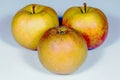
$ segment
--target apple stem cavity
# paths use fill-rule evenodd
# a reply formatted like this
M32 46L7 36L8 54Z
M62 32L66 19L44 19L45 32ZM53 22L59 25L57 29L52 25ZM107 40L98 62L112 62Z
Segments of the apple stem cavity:
M84 5L84 10L86 14L87 3L86 5L86 3L82 4Z
M32 8L33 10L33 14L35 14L35 6L34 4Z

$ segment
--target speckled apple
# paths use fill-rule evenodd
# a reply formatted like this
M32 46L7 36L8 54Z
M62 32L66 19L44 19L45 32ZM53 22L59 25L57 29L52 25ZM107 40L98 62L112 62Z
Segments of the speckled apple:
M33 50L37 50L37 46L40 38L44 33L44 32L53 27L55 27L59 25L58 15L57 14L53 8L43 5L37 4L30 4L26 6L17 12L13 18L12 23L12 33L15 40L22 46L29 49Z
M96 48L102 44L105 40L107 36L108 32L108 23L107 18L103 12L99 9L94 7L87 6L85 2L84 5L85 6L75 6L71 7L64 13L62 21L62 25L69 27L74 29L83 35L87 43L88 49L90 50Z
M46 69L52 72L59 74L69 74L75 72L85 61L87 56L88 48L87 50L87 45L85 41L85 40L82 35L78 33L74 30L64 26L60 26L58 27L49 29L42 37L39 42L38 49L38 54L40 61Z

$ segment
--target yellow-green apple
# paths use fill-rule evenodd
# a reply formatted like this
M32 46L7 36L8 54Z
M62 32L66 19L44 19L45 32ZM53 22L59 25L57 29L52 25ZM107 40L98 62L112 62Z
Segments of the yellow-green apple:
M39 59L45 68L52 72L59 74L69 74L73 72L79 68L83 63L85 60L87 56L87 51L88 51L86 42L83 37L83 36L78 33L74 30L64 26L60 26L58 27L49 29L49 30L45 32L45 33L41 38L39 42L38 49L38 53Z
M44 33L46 31L50 28L58 26L59 24L58 16L54 9L50 7L44 5L36 4L30 4L28 5L27 5L17 12L15 16L13 17L12 24L12 32L15 39L18 43L24 47L32 50L36 50L37 48L38 43L40 38Z
M63 16L62 23L65 26L70 27L81 33L82 33L82 34L84 37L87 43L88 49L93 49L101 45L104 41L105 40L108 33L108 22L105 14L99 9L94 7L86 6L86 3L84 3L84 6L75 6L71 7L68 9L67 10L64 14Z

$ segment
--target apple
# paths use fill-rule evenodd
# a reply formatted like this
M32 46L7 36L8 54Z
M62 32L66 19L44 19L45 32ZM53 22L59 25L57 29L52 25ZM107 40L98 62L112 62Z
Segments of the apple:
M71 7L65 11L65 13L63 15L62 21L62 25L72 28L77 31L81 33L82 33L83 37L84 37L87 43L88 49L90 50L96 48L102 44L105 40L107 36L108 32L108 22L106 16L100 9L93 7L87 6L85 2L84 5L85 6L75 6Z
M60 26L58 27L49 29L49 30L45 32L43 36L41 38L38 45L38 56L40 61L46 69L50 71L51 72L59 74L68 74L72 73L78 69L84 62L87 56L87 51L88 51L86 42L81 34L78 33L74 30L64 26Z
M22 46L29 49L33 50L37 50L37 46L40 38L44 33L46 31L50 28L58 26L59 24L58 16L54 9L50 7L44 5L34 4L31 4L27 5L20 10L16 13L12 20L12 32L13 36L18 43Z

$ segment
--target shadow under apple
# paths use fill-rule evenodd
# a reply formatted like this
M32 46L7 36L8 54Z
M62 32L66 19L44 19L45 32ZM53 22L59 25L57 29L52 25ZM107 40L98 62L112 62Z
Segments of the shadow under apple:
M77 74L78 74L83 72L89 69L97 64L101 59L104 55L102 51L103 51L104 48L108 47L113 44L114 44L115 41L120 38L120 30L119 32L120 28L119 26L120 24L120 19L116 17L112 16L108 16L109 28L108 36L107 37L105 41L102 45L95 49L91 50L88 51L88 56L86 61L85 62L77 72L74 73ZM24 60L31 66L34 68L37 68L35 69L40 70L45 73L49 73L45 70L44 69L42 65L43 64L40 64L38 60L36 62L36 54L32 54L34 55L29 55L23 56Z
M101 46L96 49L90 50L89 51L87 59L83 65L81 67L75 74L78 74L83 72L89 69L97 64L97 62L99 62L104 54L102 52L104 48L108 47L116 42L120 37L120 30L119 32L120 28L119 26L120 24L120 18L110 15L108 15L109 29L108 35L106 40L105 41ZM0 25L1 23L0 30L0 39L4 41L6 43L13 47L17 47L18 48L20 47L15 41L13 38L11 30L11 24L12 16L9 15L0 20ZM48 73L50 72L48 72L44 69L42 65L39 61L37 55L36 51L35 52L33 51L25 49L21 49L21 50L24 54L21 55L22 59L24 60L26 64L30 65L30 66L38 71L39 71L46 74ZM34 53L35 53L36 53L35 55ZM30 54L27 54L28 53Z
M114 16L112 14L108 14L107 18L108 18L109 29L107 38L106 39L104 43L103 43L105 47L108 47L115 43L119 38L120 40L120 17Z
M83 64L75 73L75 76L77 73L77 75L83 72L88 70L94 66L97 65L97 64L101 59L104 54L102 52L102 48L104 47L100 47L98 48L93 50L89 50L88 53L87 59L86 60Z
M37 53L37 51L33 51L25 48L21 46L17 43L13 37L11 29L12 16L10 15L6 15L8 16L3 17L3 19L0 19L0 25L1 23L0 28L0 39L4 42L12 47L18 48L21 52L21 57L26 64L30 65L31 68L32 66L32 68L37 70L38 71L42 72L43 73L47 73L47 71L45 71L42 65L38 60Z
M0 39L4 42L8 44L13 47L19 47L15 40L14 40L12 35L11 26L12 16L10 15L6 15L8 16L3 17L3 19L0 19Z
M81 69L77 69L79 70L74 74L77 74L85 71L89 69L94 66L101 60L105 53L103 55L103 49L104 49L110 46L116 42L116 41L120 39L120 18L110 15L108 15L109 30L108 35L104 43L97 48L92 50L90 50L88 51L88 55L87 59L84 64L79 68Z
M39 72L41 73L48 74L49 74L49 71L48 71L44 68L42 64L39 60L38 56L38 52L36 51L29 50L27 49L23 49L22 51L21 49L21 54L22 52L21 57L27 65L28 65L33 69L34 69Z

